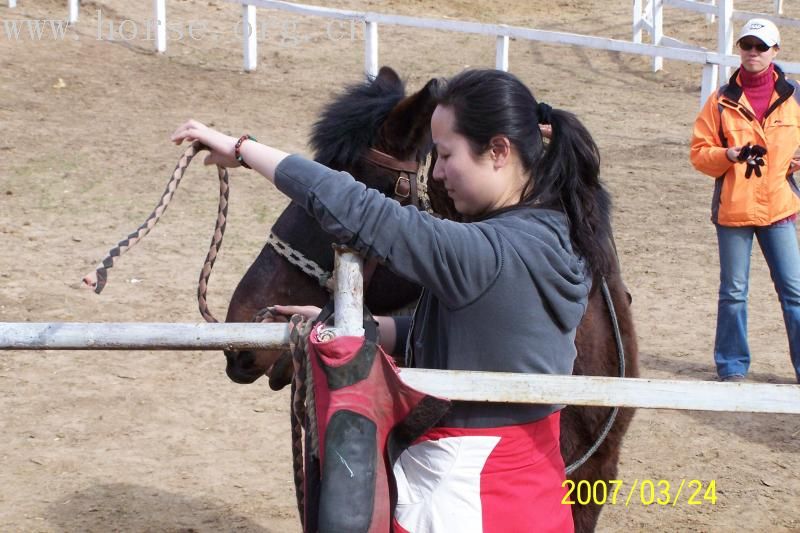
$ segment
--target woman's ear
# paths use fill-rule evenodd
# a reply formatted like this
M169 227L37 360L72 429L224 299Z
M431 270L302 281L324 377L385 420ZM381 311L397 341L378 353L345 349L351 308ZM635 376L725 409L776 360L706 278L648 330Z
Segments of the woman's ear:
M509 138L503 135L497 135L490 140L489 147L489 154L494 163L495 168L499 168L506 165L511 154L511 144Z

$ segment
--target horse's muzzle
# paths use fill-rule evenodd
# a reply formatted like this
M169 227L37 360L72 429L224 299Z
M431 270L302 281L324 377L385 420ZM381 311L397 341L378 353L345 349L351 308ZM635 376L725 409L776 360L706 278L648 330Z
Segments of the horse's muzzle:
M250 384L266 374L265 369L260 368L255 365L256 359L251 351L243 351L225 350L224 352L226 359L226 374L232 381L238 384Z

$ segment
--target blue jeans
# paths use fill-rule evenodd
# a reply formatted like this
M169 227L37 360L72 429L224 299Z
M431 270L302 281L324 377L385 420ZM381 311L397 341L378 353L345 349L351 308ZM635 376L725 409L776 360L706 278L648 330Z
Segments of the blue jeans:
M798 246L795 223L788 221L761 227L734 227L716 226L720 258L720 284L714 357L719 377L746 375L750 364L750 354L747 337L747 308L750 260L754 234L757 239L770 271L771 277L780 301L789 342L790 354L798 382L800 382L800 250Z

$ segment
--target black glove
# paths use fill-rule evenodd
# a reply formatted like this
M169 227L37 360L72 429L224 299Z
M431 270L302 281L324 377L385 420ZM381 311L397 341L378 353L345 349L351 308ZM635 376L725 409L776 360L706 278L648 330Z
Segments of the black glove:
M746 162L747 166L745 176L748 180L755 171L756 177L761 177L762 173L760 167L766 165L763 157L767 152L766 148L759 145L752 145L748 144L742 147L737 158L738 161L742 162Z

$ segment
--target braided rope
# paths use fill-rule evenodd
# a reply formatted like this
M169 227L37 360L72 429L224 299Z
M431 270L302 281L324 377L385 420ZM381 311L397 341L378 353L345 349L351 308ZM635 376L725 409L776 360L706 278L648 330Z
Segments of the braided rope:
M317 280L320 285L333 293L334 287L334 280L331 272L323 269L315 262L296 250L288 243L282 240L271 232L267 240L267 244L271 246L276 253L298 268L307 275Z
M208 149L199 142L194 142L184 151L175 168L158 203L144 223L117 244L98 265L95 271L88 274L82 280L85 286L93 287L96 294L101 293L107 282L109 269L115 265L120 256L128 251L146 236L158 222L168 207L183 177L190 162L201 151ZM216 224L210 247L201 272L198 290L198 301L200 313L207 322L219 322L209 311L206 299L208 283L212 268L220 249L225 229L228 203L229 187L229 178L227 169L217 166L220 185L220 197Z
M313 321L306 320L300 315L294 315L289 319L292 325L290 333L290 340L292 359L294 369L291 387L290 415L291 421L291 438L293 470L297 504L302 526L305 526L305 484L303 430L310 431L311 449L305 453L312 453L318 456L318 442L316 438L316 414L313 398L313 387L311 374L308 370L310 366L306 345L309 334L313 325Z
M229 188L229 184L227 170L218 166L220 191L218 207L218 213L214 231L208 251L199 277L197 293L199 312L207 322L218 322L209 309L206 296L208 287L208 282L217 256L221 248L225 229L228 206Z

